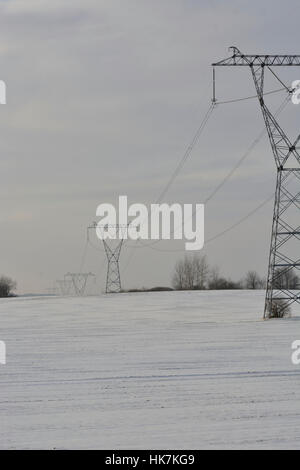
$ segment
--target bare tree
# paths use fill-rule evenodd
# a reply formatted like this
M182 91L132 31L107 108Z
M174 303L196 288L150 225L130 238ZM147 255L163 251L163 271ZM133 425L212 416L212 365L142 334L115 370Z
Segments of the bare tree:
M13 291L16 289L17 285L15 281L14 281L10 278L5 276L1 276L0 279L0 297L8 297L13 295Z
M218 266L214 266L214 267L210 269L209 278L209 289L216 289L218 284L219 276L220 278L219 272L219 268Z
M260 277L256 271L248 271L245 278L245 288L248 289L260 289L264 287L264 280L261 278Z
M172 281L173 288L180 290L205 289L207 283L209 271L209 267L205 256L194 255L194 257L192 258L185 256L183 260L178 261L175 266L175 270Z
M292 269L287 269L284 267L277 269L275 275L275 288L282 289L297 289L299 286L300 280L299 278Z
M227 279L219 275L219 268L216 266L210 270L210 272L208 286L209 290L217 290L236 289L240 289L243 287L242 286L240 282L235 282L230 279Z
M175 267L175 271L173 276L172 283L173 287L178 290L183 290L185 287L185 271L184 262L183 260L179 260L176 264Z
M175 290L199 290L208 289L212 290L231 289L261 289L265 287L265 281L258 275L256 271L248 271L245 279L237 282L225 277L219 275L219 266L217 266L210 268L205 255L195 255L191 258L186 255L184 258L176 263L172 283ZM288 276L285 272L285 284L294 285L299 281L297 276Z
M193 267L194 281L193 279L194 284L193 288L202 290L206 288L207 286L208 277L209 273L209 267L206 256L205 255L201 256L199 256L195 255L192 261Z
M194 288L194 272L193 261L189 257L185 256L184 261L184 289L191 290Z

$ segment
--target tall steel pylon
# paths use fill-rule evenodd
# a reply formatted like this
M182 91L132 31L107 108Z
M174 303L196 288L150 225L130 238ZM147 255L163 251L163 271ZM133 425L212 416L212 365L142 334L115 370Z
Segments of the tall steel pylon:
M115 238L106 238L102 235L102 240L107 259L106 293L117 293L121 292L121 279L119 267L119 261L121 250L123 243L124 239L121 232L124 230L127 230L127 225L122 226L118 224L114 225L100 225L95 222L87 228L88 230L92 228L95 229L105 231L113 230Z
M230 58L212 64L212 66L246 66L250 67L263 117L267 130L277 169L276 186L269 259L265 303L264 318L279 316L294 302L300 303L300 286L289 288L286 282L282 282L283 277L291 273L293 269L300 270L299 246L300 236L299 214L300 206L300 193L299 189L300 171L300 157L297 146L300 140L300 134L295 141L290 141L265 103L264 98L264 86L265 70L268 69L290 93L294 92L285 86L272 69L272 67L285 66L300 66L300 55L243 55L237 47L231 47L233 54ZM213 101L215 101L215 76L213 72Z

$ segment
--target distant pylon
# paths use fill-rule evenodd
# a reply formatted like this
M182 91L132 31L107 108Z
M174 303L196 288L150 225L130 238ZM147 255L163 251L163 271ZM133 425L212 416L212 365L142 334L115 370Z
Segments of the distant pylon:
M114 236L111 238L106 238L102 235L102 240L107 258L107 265L106 288L105 293L117 293L121 292L121 280L119 266L119 261L121 250L123 243L123 234L121 233L123 230L127 230L128 226L126 225L105 225L101 226L95 222L87 229L93 228L98 230L102 229L104 233L110 230L114 230Z
M65 274L65 278L66 280L70 280L72 283L74 288L75 294L79 296L84 296L88 278L96 275L90 272L88 273L73 273L69 272Z
M70 279L65 279L67 278L61 280L57 280L56 282L58 285L62 295L65 296L66 296L70 295L70 293L72 285L72 280Z

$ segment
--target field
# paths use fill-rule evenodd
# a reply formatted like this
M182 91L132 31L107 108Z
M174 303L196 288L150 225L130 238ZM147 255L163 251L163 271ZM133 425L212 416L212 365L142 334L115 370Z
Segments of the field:
M300 317L282 320L262 321L263 291L220 291L216 292L173 292L126 294L81 298L44 297L7 299L0 302L0 339L7 343L7 365L0 365L0 448L19 449L111 448L115 449L138 448L155 449L163 448L184 449L200 448L273 449L300 448L300 367L291 363L291 342L300 338Z

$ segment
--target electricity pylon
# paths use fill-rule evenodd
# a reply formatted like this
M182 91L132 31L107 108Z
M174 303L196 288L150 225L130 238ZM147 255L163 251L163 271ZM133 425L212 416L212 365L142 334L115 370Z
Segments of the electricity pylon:
M65 279L65 278L61 280L57 280L56 282L58 285L60 289L61 293L63 296L67 296L70 295L71 288L72 284L72 280L70 279Z
M123 243L124 239L122 231L127 230L128 225L122 225L118 224L114 225L100 225L95 222L87 228L89 229L95 229L103 231L101 236L107 258L107 265L106 288L106 293L117 293L121 292L121 280L119 266L119 261L121 250ZM112 238L107 238L104 236L104 232L108 232L109 230L114 232Z
M87 286L87 281L89 277L93 277L96 275L90 272L88 273L72 273L70 272L65 274L64 278L66 279L64 280L71 280L73 284L74 290L76 295L81 296L85 295L86 284Z
M295 141L290 141L265 103L264 96L264 79L266 69L271 72L290 93L294 91L287 88L274 72L272 67L285 66L300 66L300 55L243 55L237 47L231 47L233 53L231 57L211 65L214 66L248 66L251 71L264 120L275 160L277 172L275 198L272 227L268 271L264 313L264 318L279 316L287 310L289 306L295 302L300 303L300 286L290 288L285 279L295 267L298 271L300 267L299 247L300 235L299 215L300 201L299 181L300 177L300 157L297 146L300 139L300 134ZM215 101L215 82L213 88L213 101ZM291 210L296 208L296 216Z

